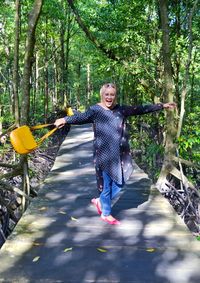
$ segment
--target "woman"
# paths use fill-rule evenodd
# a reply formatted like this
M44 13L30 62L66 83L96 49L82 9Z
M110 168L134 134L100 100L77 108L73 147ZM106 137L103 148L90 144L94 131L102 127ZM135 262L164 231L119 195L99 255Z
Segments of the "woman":
M72 124L78 124L93 123L94 135L94 160L96 172L98 189L100 194L99 198L92 199L91 201L96 207L98 212L101 216L102 220L112 225L118 225L121 223L111 215L111 201L117 196L121 189L132 173L132 167L131 158L128 141L128 137L125 130L125 121L128 116L139 115L161 110L164 108L174 108L176 103L161 103L142 106L121 106L117 104L117 92L116 85L111 83L102 85L100 92L101 102L92 106L84 113L79 113L70 117L68 116L55 120L55 127L62 127L65 123Z

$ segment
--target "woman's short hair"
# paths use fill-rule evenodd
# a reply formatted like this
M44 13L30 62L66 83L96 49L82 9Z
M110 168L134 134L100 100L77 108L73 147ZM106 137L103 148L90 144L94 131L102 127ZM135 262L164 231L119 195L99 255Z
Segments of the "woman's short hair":
M117 92L117 88L115 84L113 83L107 83L103 85L100 90L100 95L103 95L107 88L111 88L115 89L115 92Z

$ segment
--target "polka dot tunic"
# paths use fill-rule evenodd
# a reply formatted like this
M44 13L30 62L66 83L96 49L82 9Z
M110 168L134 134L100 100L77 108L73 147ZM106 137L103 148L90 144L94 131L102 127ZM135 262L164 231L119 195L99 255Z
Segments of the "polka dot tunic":
M103 185L102 171L105 171L112 179L114 181L120 184L127 181L133 171L129 145L128 140L128 134L127 134L125 121L127 117L135 115L140 115L164 109L162 104L157 104L142 106L124 106L116 105L112 110L106 109L97 104L97 105L92 106L84 113L78 113L73 116L66 116L65 119L68 124L81 124L92 123L94 131L94 160L96 172L98 189L101 193Z

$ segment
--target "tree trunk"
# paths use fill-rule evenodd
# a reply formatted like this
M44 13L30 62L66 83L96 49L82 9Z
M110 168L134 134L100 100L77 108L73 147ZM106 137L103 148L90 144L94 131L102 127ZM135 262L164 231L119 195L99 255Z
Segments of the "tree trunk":
M64 45L65 39L65 27L63 23L64 22L61 22L60 35L60 47L61 45L60 54L60 84L60 88L59 103L61 107L64 105L64 91L65 85L64 87L65 81L65 77L64 79L65 71L65 50Z
M21 124L27 124L29 119L30 99L30 81L32 69L32 67L34 60L33 56L35 43L35 32L38 20L41 12L43 1L44 0L35 0L32 11L30 13L28 25L25 54L24 61L23 79L22 82L22 101L21 120Z
M88 107L90 103L91 91L91 75L90 64L87 64L87 94L85 106Z
M189 72L191 61L193 45L193 41L192 26L192 20L194 12L198 2L198 0L196 0L190 12L188 21L188 35L189 39L188 52L188 56L185 68L185 75L183 83L183 86L181 94L181 107L179 123L178 125L177 138L180 136L182 127L183 119L185 111L185 101L187 93L187 87L189 80Z
M48 61L48 31L47 30L48 20L46 16L46 21L45 42L45 56L44 61L45 59L44 77L44 113L45 123L47 123L48 112L49 104L49 78Z
M65 54L65 74L64 79L65 93L64 91L65 98L64 96L65 106L67 106L70 102L69 93L69 89L68 85L69 83L68 79L69 75L69 59L70 45L70 41L72 30L72 21L73 19L72 14L69 8L68 9L66 12L68 14L66 15L67 19L67 30L66 37Z
M18 93L19 81L19 45L20 27L20 18L21 2L20 0L16 0L16 4L15 21L15 35L14 54L14 58L13 77L13 83L14 101L14 112L15 122L18 127L19 125L19 97Z
M54 63L54 69L53 84L53 107L54 111L57 109L58 105L58 87L57 89L58 83L58 70L56 62L57 60L55 56Z
M161 23L162 35L162 49L164 68L164 88L165 100L169 102L173 102L173 88L174 90L172 75L172 69L170 51L169 36L168 15L167 4L167 0L159 0L160 10ZM173 160L172 156L175 155L175 149L174 139L176 134L174 110L167 110L166 119L166 129L165 152L164 161L158 181L159 184L162 180L166 178L167 174L169 173L173 166L172 161Z
M174 69L175 67L174 75L175 89L175 93L178 103L180 100L180 95L179 84L180 70L181 60L181 56L180 52L175 52L175 63ZM181 13L180 2L179 0L175 0L175 5L176 13L175 11L176 17L175 27L176 29L176 36L179 41L181 34Z
M191 90L190 101L190 105L189 112L191 112L194 107L195 103L194 90L195 83L194 85L195 75L195 64L198 52L197 49L195 49L194 54L193 62L191 70Z
M39 60L39 52L36 51L35 54L35 59L34 72L34 76L33 74L34 78L33 80L34 82L33 92L32 107L32 111L33 115L36 113L37 109L36 110L37 100L37 96L39 89L39 70L38 66Z
M2 120L3 114L2 116L3 112L2 114L3 110L2 112L3 108L3 107L1 103L1 96L0 98L0 135L1 135L3 131L3 127L2 123L3 119ZM2 140L0 137L0 142L2 142Z
M23 124L28 124L29 117L30 99L30 82L32 70L33 59L33 55L35 43L35 32L38 20L40 15L43 2L43 0L35 0L32 11L31 12L29 18L26 45L24 63L23 79L22 84L22 104L20 124L25 125ZM21 162L23 170L22 180L22 184L23 190L28 196L30 191L30 186L28 172L28 164L27 157L26 155L21 157ZM26 208L26 205L24 199L23 201L23 210L27 209Z
M176 137L174 111L168 110L166 120L166 130L167 128L164 162L156 186L163 195L169 199L169 201L177 212L183 219L188 228L195 234L199 234L200 232L199 226L200 220L200 215L199 210L200 204L200 195L198 191L183 173L182 163L184 162L179 157L178 150L175 145L174 141ZM167 0L159 0L160 7L161 23L163 38L163 48L164 74L164 83L165 95L168 101L173 102L173 86L171 62L169 44L168 12L167 9ZM184 104L186 92L182 93L182 104ZM180 131L182 124L182 117L179 126L179 132ZM187 64L190 62L190 52L189 52ZM188 77L189 64L188 64L186 74ZM186 82L187 76L185 79L185 84ZM188 51L191 51L190 47ZM182 106L184 110L184 105L182 105ZM177 137L179 135L178 131Z
M80 84L81 70L81 64L79 61L77 68L77 81L76 96L77 108L81 107L80 106Z
M44 111L45 123L47 123L48 114L49 108L49 81L48 76L49 78L48 71L48 61L46 61L45 64L46 68L45 66L45 83L44 90L45 94L43 95L45 95L44 100Z

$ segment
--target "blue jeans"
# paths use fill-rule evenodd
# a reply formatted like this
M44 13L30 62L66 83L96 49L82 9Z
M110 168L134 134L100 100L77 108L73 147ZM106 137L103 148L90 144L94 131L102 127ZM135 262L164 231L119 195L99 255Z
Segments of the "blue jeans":
M112 201L119 193L124 184L118 184L110 178L110 176L104 171L102 172L103 176L103 190L100 195L100 201L102 210L102 214L103 216L107 216L111 214L111 207Z

